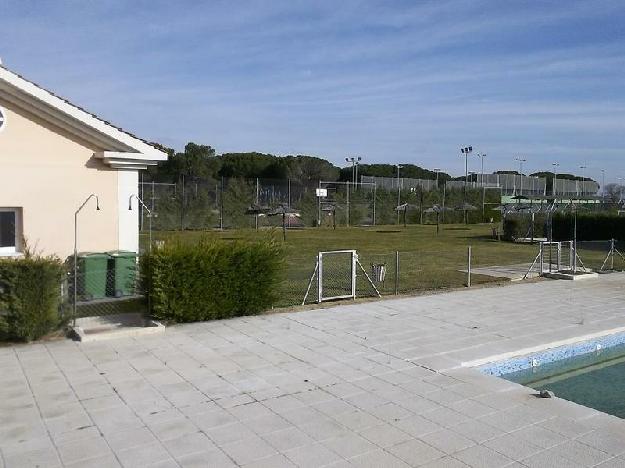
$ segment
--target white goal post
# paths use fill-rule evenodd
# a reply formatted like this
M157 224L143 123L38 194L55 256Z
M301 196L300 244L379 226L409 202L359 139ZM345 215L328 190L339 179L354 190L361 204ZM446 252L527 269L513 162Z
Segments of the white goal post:
M337 250L335 251L326 251L318 252L315 268L309 282L302 304L305 304L311 290L314 279L317 278L317 302L320 303L326 301L345 299L355 299L357 292L357 269L360 268L369 283L380 298L381 295L358 260L358 255L356 250Z

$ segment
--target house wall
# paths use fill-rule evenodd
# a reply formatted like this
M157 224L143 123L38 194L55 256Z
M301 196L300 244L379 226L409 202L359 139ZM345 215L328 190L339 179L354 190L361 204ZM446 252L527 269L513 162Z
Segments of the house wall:
M73 253L74 239L74 212L91 193L98 194L101 210L97 212L95 200L91 200L78 215L78 251L101 251L117 249L136 250L138 238L136 216L137 211L128 212L128 195L137 191L137 171L117 171L106 166L92 155L103 148L96 148L1 99L0 104L6 112L6 124L0 133L0 207L22 207L22 231L30 248L44 254L55 254L65 258ZM123 205L125 210L120 223L120 211ZM120 197L126 197L125 204Z

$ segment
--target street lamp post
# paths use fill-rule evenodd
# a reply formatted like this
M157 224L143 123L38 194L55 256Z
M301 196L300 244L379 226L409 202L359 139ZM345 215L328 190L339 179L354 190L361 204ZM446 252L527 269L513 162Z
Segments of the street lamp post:
M602 177L602 204L606 203L605 202L605 170L603 169L601 169Z
M463 154L465 158L465 178L463 198L463 204L465 207L467 202L466 197L467 186L468 172L468 156L472 151L472 146L468 146L461 148L461 154ZM467 210L465 209L463 210L464 216L464 223L467 224Z

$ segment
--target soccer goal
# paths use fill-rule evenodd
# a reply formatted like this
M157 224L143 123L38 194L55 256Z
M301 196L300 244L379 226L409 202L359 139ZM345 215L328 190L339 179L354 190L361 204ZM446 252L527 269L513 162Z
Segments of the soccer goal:
M357 292L357 270L360 269L378 296L381 295L358 260L358 255L356 250L338 250L336 251L327 251L319 252L317 256L316 266L311 277L302 304L305 304L310 292L315 279L317 284L317 302L320 303L326 301L344 299L355 299Z

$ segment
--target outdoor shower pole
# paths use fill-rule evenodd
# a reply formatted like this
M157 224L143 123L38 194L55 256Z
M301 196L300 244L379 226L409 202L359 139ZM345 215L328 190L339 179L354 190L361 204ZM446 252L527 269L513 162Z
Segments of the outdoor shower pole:
M132 210L132 206L131 202L133 197L137 199L140 208L144 209L148 212L149 222L149 239L148 252L152 253L151 252L152 242L152 212L146 205L142 199L136 194L132 194L129 198L129 204L128 211Z
M90 199L95 198L96 200L96 210L99 211L100 209L99 204L99 200L98 196L94 194L90 194L75 212L74 217L74 244L73 267L73 322L73 326L75 326L77 307L76 308L77 296L77 253L78 255L77 246L78 230L77 225L77 221L79 212L83 209Z

